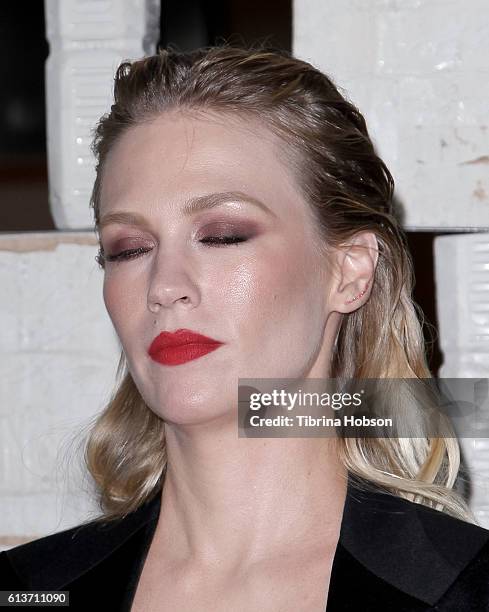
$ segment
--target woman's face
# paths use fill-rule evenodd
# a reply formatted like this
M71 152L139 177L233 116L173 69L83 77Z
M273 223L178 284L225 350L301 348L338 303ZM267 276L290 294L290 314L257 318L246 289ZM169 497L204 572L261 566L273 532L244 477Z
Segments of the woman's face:
M330 274L314 246L317 236L311 212L278 151L284 144L258 122L221 115L192 116L174 111L123 133L106 160L101 190L100 237L106 257L141 247L137 257L106 262L103 293L106 307L122 345L133 378L148 407L169 423L194 424L219 418L236 420L238 378L298 378L326 376L331 348L322 339L329 314L328 293ZM147 350L155 337L163 331L172 332L183 327L222 342L218 349L178 365L161 364L150 357ZM182 211L189 201L204 203L209 194L222 204L208 208L197 208L189 215ZM104 222L112 213L134 213L139 217L131 222ZM237 235L245 239L234 244L212 244L208 239Z

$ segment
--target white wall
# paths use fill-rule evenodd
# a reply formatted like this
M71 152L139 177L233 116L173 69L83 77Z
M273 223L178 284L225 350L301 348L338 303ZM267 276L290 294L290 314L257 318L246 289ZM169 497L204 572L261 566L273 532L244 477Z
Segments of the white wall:
M489 227L489 2L485 0L295 0L293 14L293 50L296 55L312 63L329 74L363 113L372 136L396 181L397 195L404 207L406 228Z
M98 250L93 233L56 232L0 234L0 274L3 298L0 302L0 319L2 323L0 354L0 549L75 525L96 510L89 495L90 490L79 476L80 456L76 452L83 426L103 408L113 388L120 352L120 345L103 302L103 273L94 259Z

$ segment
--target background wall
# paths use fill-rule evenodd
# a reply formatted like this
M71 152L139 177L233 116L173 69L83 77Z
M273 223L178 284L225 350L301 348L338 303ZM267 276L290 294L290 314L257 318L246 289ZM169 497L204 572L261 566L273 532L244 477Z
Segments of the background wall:
M489 89L489 6L485 0L300 0L294 4L293 50L299 57L311 61L333 77L362 111L381 154L396 179L400 213L406 228L443 229L489 227L489 120L488 111Z

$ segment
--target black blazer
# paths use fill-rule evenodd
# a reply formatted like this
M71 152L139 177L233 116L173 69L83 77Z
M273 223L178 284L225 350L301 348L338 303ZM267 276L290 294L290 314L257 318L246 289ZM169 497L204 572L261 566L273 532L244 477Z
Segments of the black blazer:
M442 612L489 611L489 531L426 507L377 490L363 491L358 489L350 477L341 527L340 537L334 558L326 611L393 612L417 612L431 610ZM0 553L0 590L67 590L71 596L69 610L86 611L92 610L129 612L143 565L159 516L160 494L134 512L108 526L95 526L91 523L47 536Z

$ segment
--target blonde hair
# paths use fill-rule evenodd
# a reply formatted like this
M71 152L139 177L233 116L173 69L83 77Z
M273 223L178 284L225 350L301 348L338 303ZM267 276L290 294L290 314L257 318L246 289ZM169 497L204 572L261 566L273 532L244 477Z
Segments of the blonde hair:
M339 245L361 230L374 231L379 245L378 262L369 299L362 307L343 317L332 356L331 377L358 378L429 378L420 314L412 299L413 276L411 260L405 238L392 211L394 182L389 171L374 149L363 117L356 107L342 96L330 78L309 64L283 51L222 45L185 53L167 49L140 60L120 64L115 77L114 102L109 113L100 119L92 148L97 159L96 178L91 199L97 231L100 211L100 189L105 159L114 144L126 130L172 109L221 112L259 119L284 142L283 153L317 221L318 229L325 245ZM123 517L157 494L163 485L166 463L164 422L148 408L137 389L122 352L115 393L92 427L85 449L85 461L97 487L102 521ZM452 489L459 470L459 446L456 437L431 437L427 431L419 438L345 438L338 440L339 455L349 473L390 493L442 510L462 519L475 522L464 499ZM96 260L104 268L104 255L102 247ZM414 418L422 417L422 405L417 406Z

